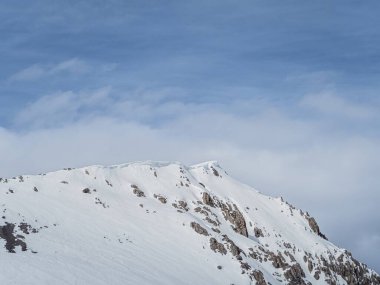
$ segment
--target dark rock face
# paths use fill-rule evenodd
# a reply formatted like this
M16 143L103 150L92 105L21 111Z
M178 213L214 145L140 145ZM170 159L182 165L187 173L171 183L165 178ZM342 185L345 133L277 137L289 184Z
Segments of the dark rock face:
M297 262L296 264L292 265L284 274L285 278L289 281L289 285L306 285L305 280L304 282L303 277L305 277L305 274L301 267Z
M218 225L217 221L215 221L211 219L208 217L206 217L205 220L216 227L218 226Z
M232 208L231 205L227 203L228 204L225 204L221 203L221 208L225 219L229 221L234 226L234 230L238 233L246 237L248 237L248 233L246 223L244 217L235 204L234 204Z
M272 261L272 264L274 268L284 268L288 267L288 264L287 264L285 259L280 252L277 255L270 251L268 259Z
M214 202L210 195L206 192L204 192L202 197L203 203L211 207L215 207Z
M306 216L306 218L308 221L310 227L314 233L315 233L324 239L327 240L326 236L320 232L319 226L318 225L316 221L313 217Z
M263 237L264 237L264 235L261 229L256 227L254 229L254 234L256 238Z
M37 233L39 233L37 232L39 231L28 224L23 222L21 223L20 223L18 227L19 227L19 228L24 234Z
M363 285L380 285L380 276L375 273L370 272L365 264L362 264L352 257L350 253L346 251L346 254L342 255L335 259L331 254L327 260L323 257L320 258L321 262L320 266L320 270L324 273L327 278L326 281L329 284L336 284L334 275L336 274L340 276L350 285L358 284ZM318 270L318 275L313 275L318 280L320 272ZM344 262L344 256L347 258Z
M313 268L313 265L311 261L309 259L308 264L308 268L309 272L312 272Z
M248 263L244 262L241 262L241 267L242 269L247 271L251 269L251 267Z
M227 251L222 243L220 243L214 238L210 238L210 246L211 250L215 251L213 252L218 252L224 255L227 254Z
M195 222L191 222L190 226L191 224L191 226L194 230L196 232L199 234L207 236L209 235L206 229L201 226L197 223Z
M162 204L166 204L167 203L167 199L164 197L160 195L154 194L154 198L158 199Z
M187 202L183 201L178 201L178 207L183 210L185 211L189 211L188 205Z
M3 226L0 226L0 238L4 239L6 242L5 247L9 253L15 253L15 248L16 246L20 246L22 251L26 251L27 250L27 246L25 242L23 241L24 237L20 235L16 235L15 237L14 233L15 225L11 223L7 223Z
M251 275L253 276L253 277L256 281L256 285L267 285L266 280L265 282L264 276L262 272L258 270L254 270Z
M90 194L91 192L89 188L86 188L81 191L86 194Z
M211 165L211 168L213 172L214 175L218 177L220 176L219 172L213 167Z
M141 190L139 188L137 185L131 185L132 190L133 188L133 193L138 197L145 197L145 193Z
M232 255L238 259L238 260L242 260L242 258L240 255L240 253L244 252L227 236L227 235L223 235L223 241L226 241L228 245L228 248Z

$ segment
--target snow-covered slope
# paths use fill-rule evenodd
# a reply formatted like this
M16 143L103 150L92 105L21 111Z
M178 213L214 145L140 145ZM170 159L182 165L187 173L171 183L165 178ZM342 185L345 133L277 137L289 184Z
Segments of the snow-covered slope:
M176 163L143 162L108 167L94 166L78 169L69 169L36 176L21 176L0 181L0 284L266 284L380 284L380 276L354 259L348 251L336 247L325 238L312 217L288 204L283 199L266 196L232 178L214 161L189 167Z

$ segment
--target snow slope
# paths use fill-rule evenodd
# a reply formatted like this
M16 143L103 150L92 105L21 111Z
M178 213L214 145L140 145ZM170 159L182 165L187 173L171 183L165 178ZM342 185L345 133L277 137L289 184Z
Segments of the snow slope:
M0 284L261 284L380 284L380 278L376 273L354 259L348 251L338 248L324 238L313 218L278 198L266 196L232 178L214 161L188 167L178 163L142 162L108 167L94 166L77 169L68 169L36 176L22 176L10 179L0 178L0 266Z

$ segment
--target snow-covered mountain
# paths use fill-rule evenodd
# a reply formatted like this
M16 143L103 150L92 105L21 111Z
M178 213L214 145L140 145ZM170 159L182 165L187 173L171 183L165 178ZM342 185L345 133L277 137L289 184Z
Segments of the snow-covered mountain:
M0 178L0 207L1 212L0 233L0 284L260 284L380 284L380 276L365 265L354 259L348 251L335 246L322 234L315 220L308 213L297 209L280 198L274 198L264 195L232 178L215 162L209 162L189 167L176 163L143 162L108 167L94 166L77 169L68 169L36 176L21 176L10 179Z

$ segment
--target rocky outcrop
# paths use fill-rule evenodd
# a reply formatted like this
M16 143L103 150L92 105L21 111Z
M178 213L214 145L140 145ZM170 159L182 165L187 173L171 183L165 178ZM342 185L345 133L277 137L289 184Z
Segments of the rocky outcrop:
M227 254L227 251L222 243L220 243L214 238L210 238L210 246L211 250L215 251L213 252L218 252L224 255Z
M274 268L284 268L288 267L288 264L287 264L285 259L280 252L276 255L275 253L271 252L270 251L268 260L272 261L272 264Z
M185 211L185 212L189 211L189 210L187 202L186 202L182 200L178 201L178 203L172 203L172 206L180 210L177 210L181 212Z
M138 186L133 184L134 185L131 185L132 190L133 188L133 193L138 197L145 197L145 193L141 190L140 190Z
M328 284L336 284L336 275L341 277L350 285L358 284L373 285L380 285L380 276L372 272L368 269L366 265L362 264L352 257L350 253L346 251L345 253L336 258L331 254L329 255L327 259L322 256L317 259L319 263L319 268L314 276L318 280L322 271L326 275Z
M235 204L233 204L233 208L230 204L226 203L228 204L221 203L221 209L223 213L224 218L230 222L233 226L233 229L238 233L246 237L248 237L248 233L246 223L244 217Z
M261 229L256 227L254 229L254 234L256 238L263 237L264 237L264 235Z
M88 188L86 188L81 191L86 194L90 194L91 192L92 191Z
M220 175L218 171L212 166L211 167L211 168L213 172L214 175L218 177L220 177Z
M214 202L210 195L206 192L204 192L202 196L203 203L209 206L214 207L215 207Z
M162 204L166 204L167 203L167 199L161 195L154 194L154 198L155 198L161 202Z
M27 246L22 235L15 235L14 231L15 227L15 224L10 223L6 223L4 226L0 226L0 238L5 240L6 242L5 247L7 251L11 253L15 253L15 249L18 245L20 247L22 251L26 251L27 250Z
M324 239L327 240L326 236L320 232L320 229L315 219L314 218L307 215L306 218L312 231Z
M301 267L298 263L297 263L293 265L286 271L284 273L285 278L289 281L289 285L306 285L305 281L303 279L305 276L305 274Z
M251 274L251 275L256 281L256 285L267 285L266 281L265 281L263 273L259 270L254 270Z
M207 236L209 235L206 229L201 226L197 223L195 222L191 222L190 225L194 230L196 232L199 234Z
M226 241L228 248L232 255L238 259L238 260L242 260L242 258L240 255L240 253L244 252L227 236L228 235L223 235L223 241Z

